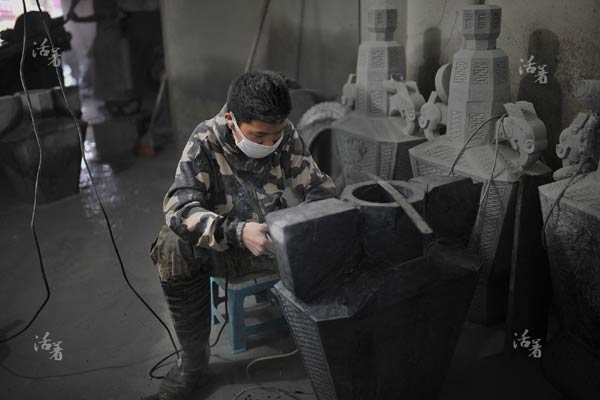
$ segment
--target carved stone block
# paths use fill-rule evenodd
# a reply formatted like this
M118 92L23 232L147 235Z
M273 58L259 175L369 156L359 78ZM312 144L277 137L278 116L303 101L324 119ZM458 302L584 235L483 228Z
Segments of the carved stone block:
M277 261L282 282L296 297L305 301L309 301L336 282L341 276L355 265L360 247L359 224L359 210L351 204L335 199L326 199L267 214L266 219L277 256Z
M447 127L446 134L409 149L414 176L432 174L454 174L472 179L483 184L479 211L468 246L486 260L469 317L473 321L488 323L500 322L505 319L509 277L512 260L515 208L520 177L525 174L537 177L550 175L550 169L537 160L539 152L546 147L545 129L530 103L521 102L505 104L510 100L510 89L508 75L508 58L502 50L496 48L496 39L500 33L501 11L497 6L482 5L466 7L463 12L464 47L454 55L449 83L448 106L446 121ZM531 225L527 234L535 235L539 233L539 228Z
M337 147L342 163L342 169L346 184L361 182L367 179L360 171L370 172L386 180L407 180L413 177L410 167L409 149L425 141L424 137L410 135L406 136L397 134L402 130L403 123L400 118L377 118L351 113L341 118L331 126L337 143Z

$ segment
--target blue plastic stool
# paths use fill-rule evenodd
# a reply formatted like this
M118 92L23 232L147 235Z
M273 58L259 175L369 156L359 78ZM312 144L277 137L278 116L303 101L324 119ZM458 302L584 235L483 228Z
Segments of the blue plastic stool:
M246 351L246 338L252 334L276 329L286 325L285 318L282 316L269 321L256 324L250 326L246 326L245 321L245 316L244 301L246 297L252 295L269 290L279 281L279 276L271 271L256 273L245 275L235 280L230 280L227 288L229 320L229 330L231 339L230 346L230 352L235 353ZM221 314L217 309L218 305L225 302L225 296L219 296L219 287L225 290L226 283L224 278L220 278L210 277L211 301L211 316L214 323L225 323L225 315Z

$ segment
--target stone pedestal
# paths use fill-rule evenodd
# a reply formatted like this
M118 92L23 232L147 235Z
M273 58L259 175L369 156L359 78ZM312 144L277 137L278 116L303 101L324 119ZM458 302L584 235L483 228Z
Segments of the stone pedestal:
M511 270L516 209L519 190L520 174L518 168L519 153L505 144L498 145L499 156L494 169L495 145L469 146L458 162L454 171L459 176L468 177L483 184L482 202L468 246L487 261L481 273L481 280L476 291L469 317L471 321L487 324L503 321L506 316L508 297L509 278ZM447 175L463 144L442 136L432 141L427 142L410 150L412 165L415 176L434 174ZM526 169L526 174L543 179L537 184L549 180L552 172L540 162ZM525 226L526 236L540 236L540 226ZM520 195L530 199L535 193L537 186L528 185ZM492 168L494 168L493 179L486 194L486 189L492 175Z
M545 230L554 298L560 320L560 333L551 339L544 351L542 361L544 376L568 398L595 399L600 392L600 304L600 175L597 171L576 178L566 191L550 217ZM543 217L548 216L552 205L569 180L565 180L539 187Z
M437 398L450 364L477 278L481 260L462 251L434 244L423 256L393 267L388 265L363 265L363 271L347 277L324 296L309 304L297 299L281 282L273 289L279 299L318 400L350 400L406 398L415 399L433 399Z
M378 183L370 181L346 187L341 200L329 199L267 214L267 219L283 280L273 289L279 299L318 399L436 399L445 377L484 261L460 243L446 244L446 235L456 231L460 237L466 237L473 226L467 224L452 228L443 225L436 214L425 211L426 192L431 193L431 208L440 210L444 203L469 204L473 187L468 179L449 178L410 183L394 181L388 183L405 197L407 201L426 216L428 223L440 228L436 239L424 245L422 238L405 212ZM308 299L299 291L301 280L304 287L318 287L327 281L327 289ZM475 207L467 207L471 215L470 222L474 220ZM302 277L292 281L287 276Z
M354 112L333 123L332 129L337 142L337 147L342 163L342 168L346 185L364 181L368 178L360 171L365 171L376 175L385 180L409 180L413 175L410 166L409 149L425 141L424 137L409 135L405 136L399 134L402 123L399 118L377 117L368 117Z

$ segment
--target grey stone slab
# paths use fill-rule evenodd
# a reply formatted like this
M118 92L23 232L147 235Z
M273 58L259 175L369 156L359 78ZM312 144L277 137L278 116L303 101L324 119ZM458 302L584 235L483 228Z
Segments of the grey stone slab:
M596 172L578 177L568 189L548 220L546 231L547 250L549 256L553 295L560 319L560 333L548 342L548 351L543 354L543 368L547 379L564 394L572 398L593 399L600 389L597 378L600 374L600 241L600 185ZM540 198L544 219L548 216L551 208L569 180L563 180L539 187Z
M337 279L356 265L360 249L359 223L360 221L359 210L351 204L335 199L326 199L267 214L266 219L277 257L278 266L283 284L300 299L309 301L332 285Z

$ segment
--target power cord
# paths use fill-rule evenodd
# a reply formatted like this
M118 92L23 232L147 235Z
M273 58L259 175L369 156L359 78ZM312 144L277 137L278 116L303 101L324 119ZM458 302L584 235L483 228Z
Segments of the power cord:
M507 114L502 115L501 113L496 115L492 116L480 124L475 130L469 137L460 150L455 159L448 173L449 177L454 174L454 169L460 159L466 150L468 145L475 136L486 124L494 119L502 117Z
M251 381L252 381L250 374L250 368L257 363L272 360L286 358L294 355L298 353L298 349L296 349L290 352L278 355L268 356L262 357L255 359L248 363L245 369L246 376L250 382Z
M496 130L495 139L495 143L494 160L488 181L484 190L484 194L481 198L479 205L480 206L485 202L487 206L487 201L490 189L494 179L494 174L498 158L498 149L499 135L500 129L505 134L504 124L504 120L508 115L504 115L500 118L500 122L498 128Z
M19 336L27 330L34 322L48 302L51 294L46 274L39 242L35 226L35 220L37 205L37 196L39 183L39 179L42 163L42 150L40 138L35 121L31 101L24 78L23 69L25 54L27 35L27 10L25 0L21 0L24 12L23 17L23 44L19 68L19 73L22 87L24 91L34 132L39 153L38 165L36 175L34 187L34 194L33 207L31 217L30 226L33 236L39 263L46 291L46 298L27 325L16 333L4 339L0 340L0 343L5 343Z
M229 268L226 268L226 273L225 294L225 320L222 325L219 331L214 343L210 345L210 348L214 348L218 343L220 339L222 333L225 327L229 321L228 298L229 276Z

